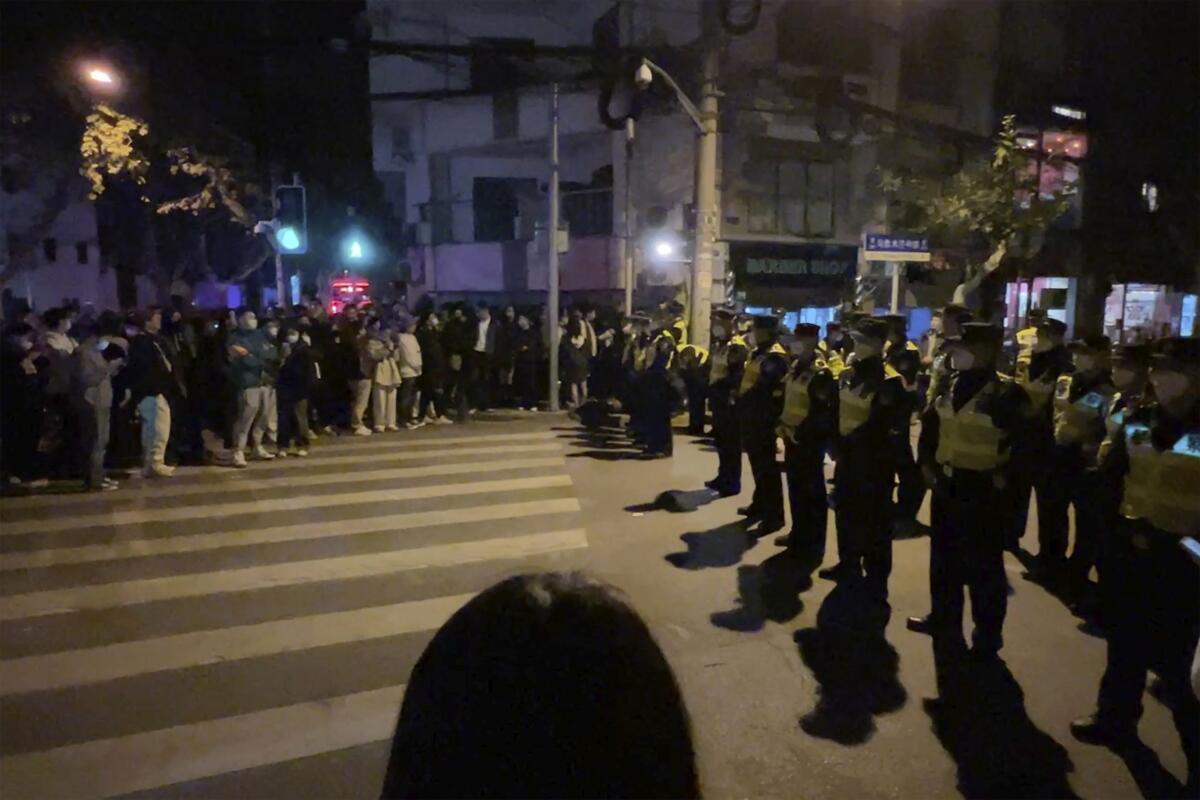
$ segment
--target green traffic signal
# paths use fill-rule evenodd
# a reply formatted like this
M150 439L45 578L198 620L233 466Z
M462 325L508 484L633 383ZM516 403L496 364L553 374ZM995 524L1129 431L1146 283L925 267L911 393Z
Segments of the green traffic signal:
M279 229L276 235L277 241L282 251L293 252L298 251L301 247L301 240L298 233L294 227L288 226L284 226Z

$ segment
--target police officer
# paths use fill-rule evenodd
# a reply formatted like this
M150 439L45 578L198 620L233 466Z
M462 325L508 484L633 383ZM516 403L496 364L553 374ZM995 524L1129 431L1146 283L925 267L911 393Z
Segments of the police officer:
M905 537L913 535L919 527L916 518L922 502L926 487L913 455L910 430L913 417L922 407L922 399L918 392L920 365L919 350L904 338L904 345L894 344L887 351L885 368L890 376L899 376L905 390L904 396L905 406L897 415L898 427L893 431L891 449L897 483L897 498L893 510L893 523L898 534Z
M695 344L678 344L677 349L677 361L680 376L686 389L689 417L688 433L694 436L702 436L704 431L706 398L709 384L710 352Z
M673 455L673 439L670 420L679 408L685 390L675 365L676 343L673 335L669 329L662 329L655 337L648 353L646 366L640 381L640 395L639 402L643 410L644 424L643 455L648 458L664 458Z
M1162 679L1187 760L1187 798L1200 795L1200 706L1189 685L1189 663L1200 632L1200 567L1180 547L1182 539L1200 532L1200 366L1200 338L1165 339L1153 358L1149 376L1156 402L1130 411L1124 418L1111 455L1123 477L1123 492L1117 525L1111 538L1113 553L1102 573L1108 641L1106 670L1100 684L1096 713L1071 724L1072 733L1081 741L1117 747L1134 743L1148 668L1154 668Z
M1057 319L1044 318L1039 321L1033 352L1027 370L1018 371L1017 382L1026 392L1030 399L1031 424L1022 440L1014 443L1022 461L1032 466L1026 474L1013 474L1013 508L1008 544L1011 549L1016 549L1025 533L1032 489L1038 489L1038 518L1039 544L1047 553L1045 531L1053 526L1042 498L1054 490L1051 486L1058 478L1050 464L1050 456L1054 446L1053 399L1059 378L1073 371L1072 358L1064 343L1066 325ZM1030 572L1033 577L1048 573L1035 565Z
M835 379L845 367L842 358L842 349L845 337L840 323L836 321L831 321L826 324L826 335L818 344L818 353Z
M1045 318L1045 312L1040 309L1031 309L1028 314L1026 327L1018 331L1015 336L1015 341L1017 352L1014 361L1014 372L1019 381L1028 381L1028 370L1037 341L1039 327Z
M1001 378L995 368L1002 346L1002 330L984 323L966 323L959 335L946 338L954 373L947 388L939 394L924 417L919 446L922 470L933 491L931 507L930 586L932 612L924 617L909 617L908 629L934 635L938 644L957 649L965 647L962 630L965 585L970 592L974 624L972 653L981 658L994 658L1002 646L1002 629L1006 611L1007 589L1003 560L1007 477L1025 466L1011 462L1011 443L1016 432L1028 422L1028 397L1011 381Z
M949 384L953 374L953 370L948 349L943 346L946 341L961 335L962 325L973 320L971 314L963 305L949 304L942 309L941 333L937 335L932 343L932 353L928 369L929 381L923 407L929 407Z
M839 378L838 431L833 450L836 461L834 480L835 519L840 563L817 573L824 578L838 580L859 578L865 572L870 592L885 602L892 561L890 514L893 480L893 462L886 456L896 428L908 423L903 415L906 407L905 390L898 377L889 377L885 370L883 350L887 334L886 322L868 317L862 320L851 335L855 344L853 364Z
M740 422L742 446L749 460L755 483L753 498L751 504L738 510L741 515L762 521L756 532L760 536L780 530L784 524L782 480L776 459L776 427L783 407L783 381L789 367L785 352L778 342L778 319L771 316L756 316L754 320L754 350L748 359L738 392L737 413Z
M712 310L711 349L708 394L712 412L714 441L719 460L717 476L704 485L718 492L722 497L737 496L741 490L742 457L740 438L740 427L735 404L738 389L741 382L748 352L743 337L735 332L736 314L729 307L719 307Z
M634 313L627 318L629 328L623 362L626 377L624 405L630 415L629 426L630 435L635 444L641 444L645 441L646 432L644 406L642 402L642 380L651 357L653 348L653 341L650 335L650 318L644 314Z
M1039 536L1041 544L1038 559L1041 577L1053 581L1068 580L1067 587L1075 594L1082 590L1096 558L1101 520L1099 514L1098 482L1095 474L1098 452L1105 435L1105 421L1115 390L1112 384L1109 362L1111 344L1107 336L1095 334L1075 340L1070 344L1074 373L1058 377L1053 403L1054 443L1047 463L1055 478L1039 486L1038 506L1046 512L1039 514ZM1075 544L1068 564L1066 560L1069 504L1075 507Z
M794 338L789 347L792 358L790 370L784 381L784 404L777 431L785 446L785 469L792 522L791 532L779 541L794 555L810 556L819 563L825 553L827 516L827 505L824 470L825 451L836 420L837 384L819 349L819 329L816 325L801 323L794 328Z

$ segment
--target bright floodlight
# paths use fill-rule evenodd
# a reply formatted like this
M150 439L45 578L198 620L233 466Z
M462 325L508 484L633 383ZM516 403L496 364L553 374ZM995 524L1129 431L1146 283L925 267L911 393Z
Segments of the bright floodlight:
M674 252L674 246L671 242L664 240L659 240L654 246L654 251L656 255L662 258L670 257Z
M349 257L353 259L361 259L363 256L363 249L362 245L359 241L355 240L350 243L349 250Z
M94 68L88 71L88 78L94 82L102 84L110 85L114 83L113 76L106 70L98 68Z
M298 250L301 244L298 233L295 228L289 226L285 226L280 228L276 235L277 241L282 249L288 251Z

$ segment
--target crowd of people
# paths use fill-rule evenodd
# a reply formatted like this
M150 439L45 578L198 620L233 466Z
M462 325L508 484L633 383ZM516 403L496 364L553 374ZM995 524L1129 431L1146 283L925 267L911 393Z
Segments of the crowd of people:
M547 354L556 348L565 405L575 409L594 392L612 393L620 367L619 322L613 311L598 310L606 323L597 334L597 308L571 308L563 316L552 344L546 333L544 309L507 306L495 313L487 304L406 305L347 306L333 316L316 300L290 309L200 311L178 299L168 306L121 313L68 305L36 314L21 308L5 323L0 355L4 414L0 435L1 471L7 483L30 489L44 488L51 478L82 479L87 490L115 490L115 476L135 469L146 477L166 478L178 464L215 464L242 469L249 461L305 456L317 437L339 433L361 436L469 420L473 413L499 407L536 412L547 401Z

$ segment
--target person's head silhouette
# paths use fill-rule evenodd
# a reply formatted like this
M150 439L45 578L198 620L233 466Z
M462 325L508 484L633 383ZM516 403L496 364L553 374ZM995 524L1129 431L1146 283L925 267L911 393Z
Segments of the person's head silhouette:
M543 574L509 578L480 594L455 614L435 635L413 670L398 721L382 793L383 798L454 797L576 798L581 797L699 797L699 786L688 716L673 672L643 621L614 588L579 575Z

